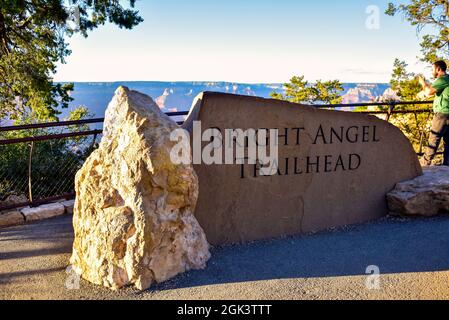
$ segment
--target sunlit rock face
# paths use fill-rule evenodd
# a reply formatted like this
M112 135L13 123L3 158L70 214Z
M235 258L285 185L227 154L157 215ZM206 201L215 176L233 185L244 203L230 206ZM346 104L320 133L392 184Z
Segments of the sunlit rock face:
M411 216L434 216L440 213L449 213L449 167L445 166L432 166L423 168L424 174L414 179L397 184L394 190L387 195L388 204L390 212L394 215Z
M193 215L198 195L198 179L191 165L174 165L170 159L170 151L175 142L170 142L170 133L178 126L162 112L150 97L123 87L119 87L106 112L103 137L98 149L92 153L76 176L75 186L77 196L75 201L73 222L75 234L72 256L70 261L75 271L88 281L113 289L117 289L131 284L140 289L146 289L154 282L162 282L186 270L203 268L210 256L208 243L202 229Z

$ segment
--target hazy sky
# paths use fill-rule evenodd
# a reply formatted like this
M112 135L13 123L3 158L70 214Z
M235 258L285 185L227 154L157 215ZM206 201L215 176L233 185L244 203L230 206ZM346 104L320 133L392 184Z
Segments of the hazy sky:
M419 53L419 40L415 29L400 17L390 17L383 14L389 0L322 0L318 1L288 0L142 0L137 2L137 7L145 21L133 30L122 30L115 26L107 25L93 31L87 39L76 35L69 40L73 53L67 60L67 64L59 66L55 81L116 81L123 80L197 81L264 82L285 82L294 75L305 75L308 80L325 79L338 79L344 82L388 82L395 57L406 60L413 69L420 71L424 67L415 59ZM379 28L366 28L366 21L372 16L366 12L369 5L376 5L380 10Z

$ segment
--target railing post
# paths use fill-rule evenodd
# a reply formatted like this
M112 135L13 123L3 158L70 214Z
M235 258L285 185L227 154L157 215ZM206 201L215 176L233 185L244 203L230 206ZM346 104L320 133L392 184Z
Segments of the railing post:
M32 159L34 147L34 141L32 141L29 146L30 146L29 156L28 167L28 186L29 196L29 200L32 204L33 200L32 185Z
M430 111L421 129L420 140L419 155L422 156L423 154L423 148L424 134L427 124L429 121L431 115Z
M389 120L392 114L395 107L395 105L393 102L389 104L389 107L387 115L386 121L389 122Z
M91 151L94 149L97 136L96 132L93 136L92 144L91 147Z

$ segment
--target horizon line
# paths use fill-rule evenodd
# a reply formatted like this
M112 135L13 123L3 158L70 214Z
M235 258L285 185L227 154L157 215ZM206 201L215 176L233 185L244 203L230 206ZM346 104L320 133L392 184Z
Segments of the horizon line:
M264 84L268 84L268 85L272 84L281 85L290 82L246 82L232 81L200 80L142 80L123 80L101 81L96 80L94 81L69 81L65 80L61 81L53 81L56 83L114 83L127 82L134 83L143 82L166 83L217 83L240 84L257 85ZM341 84L390 84L390 82L370 82L348 81L340 81ZM307 81L310 83L314 83L317 81Z

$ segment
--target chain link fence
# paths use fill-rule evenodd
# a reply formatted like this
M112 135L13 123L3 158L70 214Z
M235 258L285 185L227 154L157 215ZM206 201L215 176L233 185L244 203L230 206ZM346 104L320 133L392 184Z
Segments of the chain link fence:
M97 146L101 138L101 130L90 128L98 126L94 123L101 123L102 119L91 120L78 122L74 121L57 123L8 127L0 128L0 211L26 205L35 205L59 199L70 199L74 197L74 178L76 173L81 167L86 159Z

